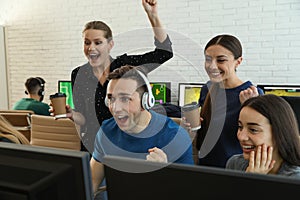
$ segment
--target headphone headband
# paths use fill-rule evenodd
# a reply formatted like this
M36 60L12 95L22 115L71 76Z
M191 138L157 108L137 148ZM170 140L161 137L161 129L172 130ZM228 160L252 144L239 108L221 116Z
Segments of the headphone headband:
M45 81L41 78L39 77L35 77L36 81L37 79L40 85L40 87L44 87L44 85Z
M147 78L144 74L144 73L138 70L136 70L142 78L145 83L147 88L147 92L143 92L145 93L143 94L141 100L142 98L142 107L147 110L148 110L153 107L155 103L155 99L153 95L151 86Z

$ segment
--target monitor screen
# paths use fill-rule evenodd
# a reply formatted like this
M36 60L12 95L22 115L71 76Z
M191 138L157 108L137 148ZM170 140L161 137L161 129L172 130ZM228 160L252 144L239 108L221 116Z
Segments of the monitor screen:
M246 199L252 199L255 195L262 199L286 199L288 194L292 194L296 196L300 196L300 179L277 175L266 175L250 173L246 173L241 171L210 167L206 166L175 164L168 164L170 165L129 158L108 156L104 158L108 200L128 199L132 200L175 199L231 199L235 200ZM243 197L237 195L237 191L244 191Z
M259 87L263 90L265 94L273 94L279 96L300 96L300 85L265 85L261 84L256 86Z
M282 98L286 100L290 105L293 110L295 115L297 119L298 124L298 128L300 128L300 96L282 96Z
M205 83L179 83L178 86L178 105L181 106L192 103L193 102L197 102L197 104L200 97L200 93L201 89L204 84Z
M91 175L89 163L90 156L88 152L75 151L33 146L1 142L0 145L0 169L2 173L0 173L0 199L46 200L50 199L61 200L80 200L85 199L92 200L93 198Z
M150 84L152 88L152 92L155 98L155 104L157 104L170 103L171 101L171 82L150 82Z
M59 80L58 83L58 92L60 92L65 93L67 97L66 100L66 104L70 105L71 108L74 109L73 99L72 92L72 88L71 81L67 80Z

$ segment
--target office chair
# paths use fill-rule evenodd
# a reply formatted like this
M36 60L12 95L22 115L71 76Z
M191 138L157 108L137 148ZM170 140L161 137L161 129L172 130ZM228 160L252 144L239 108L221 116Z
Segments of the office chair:
M73 121L67 118L63 118L57 119L51 116L35 115L35 114L31 116L31 142L30 140L31 145L50 147L66 149L77 150L81 150L81 144L80 137L78 133L78 129Z
M0 110L0 115L2 115L14 128L20 132L30 141L31 125L31 123L30 116L35 113L34 112L30 110Z

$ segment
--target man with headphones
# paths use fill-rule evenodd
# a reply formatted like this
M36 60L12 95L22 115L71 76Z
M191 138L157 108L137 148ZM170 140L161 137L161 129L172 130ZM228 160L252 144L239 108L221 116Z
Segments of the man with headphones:
M42 102L45 94L44 88L45 90L45 83L46 83L44 79L40 77L31 77L26 80L25 85L26 91L25 89L25 94L29 96L29 98L23 98L17 102L15 104L13 108L15 110L32 110L35 114L51 116L49 110L50 108L48 104Z
M192 149L190 136L185 129L177 124L170 118L150 110L155 101L150 84L140 67L126 66L116 69L108 75L109 82L107 88L107 92L105 101L113 117L103 122L96 136L93 154L90 163L91 167L94 193L104 178L104 173L102 161L105 155L110 155L130 157L159 162L173 162L187 164L194 164L192 154Z

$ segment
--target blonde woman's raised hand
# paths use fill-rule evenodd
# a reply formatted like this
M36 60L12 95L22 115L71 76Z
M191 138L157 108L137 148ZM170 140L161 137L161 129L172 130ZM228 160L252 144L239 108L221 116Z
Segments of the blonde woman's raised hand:
M151 13L152 14L157 13L157 1L155 0L142 0L142 4L146 12L149 14Z

